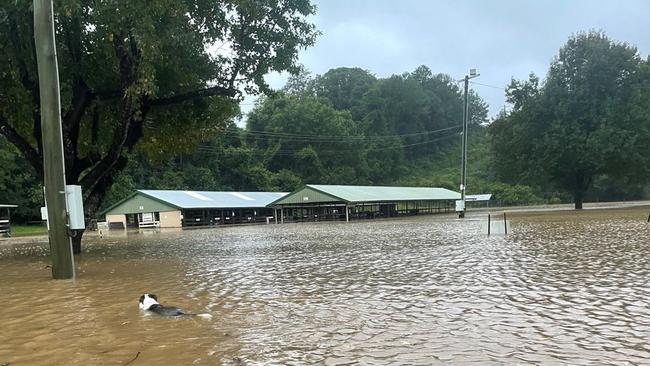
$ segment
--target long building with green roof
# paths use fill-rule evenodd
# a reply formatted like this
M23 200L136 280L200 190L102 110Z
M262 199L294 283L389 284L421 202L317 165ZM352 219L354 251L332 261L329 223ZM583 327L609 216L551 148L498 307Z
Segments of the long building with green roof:
M460 193L443 188L416 187L332 185L316 185L308 184L295 191L273 201L266 207L271 207L280 212L279 216L283 222L334 220L346 220L362 218L392 217L406 215L413 215L429 213L448 212L453 208L454 202L460 198Z

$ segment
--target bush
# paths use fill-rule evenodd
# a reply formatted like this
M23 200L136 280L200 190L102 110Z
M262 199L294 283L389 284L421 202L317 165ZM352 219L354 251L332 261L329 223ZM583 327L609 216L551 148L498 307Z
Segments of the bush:
M512 205L530 205L541 204L545 202L536 192L532 187L525 185L517 184L513 185L499 182L492 182L484 185L484 193L492 193L493 195L492 200L496 202L499 205L503 205L507 206Z

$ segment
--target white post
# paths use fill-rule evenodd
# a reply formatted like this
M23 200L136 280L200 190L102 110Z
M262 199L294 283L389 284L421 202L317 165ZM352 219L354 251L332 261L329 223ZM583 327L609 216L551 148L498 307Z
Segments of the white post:
M345 208L346 218L346 222L349 222L349 208L346 204Z
M275 224L278 224L278 220L277 213L278 215L277 209L278 208L274 208L274 214Z
M280 208L281 214L281 223L284 224L284 211L283 207Z

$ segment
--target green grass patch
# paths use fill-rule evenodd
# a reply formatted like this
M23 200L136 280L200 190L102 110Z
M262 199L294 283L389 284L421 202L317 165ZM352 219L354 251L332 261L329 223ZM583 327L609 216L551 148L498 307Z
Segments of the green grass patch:
M31 236L42 235L47 235L47 228L45 224L41 225L27 225L11 224L11 237Z

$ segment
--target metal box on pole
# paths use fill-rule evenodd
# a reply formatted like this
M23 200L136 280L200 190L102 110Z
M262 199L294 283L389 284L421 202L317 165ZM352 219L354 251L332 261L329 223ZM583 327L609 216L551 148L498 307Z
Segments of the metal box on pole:
M461 200L456 200L455 203L455 211L458 212L464 212L465 210L465 201Z
M73 230L81 230L85 229L85 222L83 204L83 198L82 193L81 186L77 185L66 185L66 201L69 220L69 228Z

